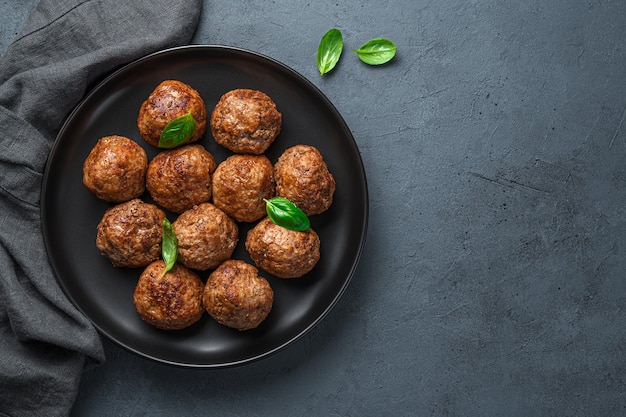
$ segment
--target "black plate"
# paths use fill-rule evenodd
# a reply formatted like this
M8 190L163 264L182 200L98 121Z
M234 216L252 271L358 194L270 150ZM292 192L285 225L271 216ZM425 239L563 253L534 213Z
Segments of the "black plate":
M158 361L188 367L220 367L244 363L269 355L291 343L315 326L336 303L348 285L354 272L364 244L368 215L368 201L366 179L359 151L348 127L334 106L314 85L288 67L272 59L246 50L219 46L188 46L158 52L129 64L100 83L76 108L61 129L46 166L42 195L42 219L44 236L50 260L60 285L71 300L94 324L103 335L133 352ZM283 130L266 154L273 163L287 147L301 143L316 146L323 155L337 183L334 203L326 213L311 217L312 226L321 238L321 259L313 271L300 279L282 280L261 272L270 282L275 293L274 308L258 329L241 332L216 324L206 313L196 325L180 331L162 331L145 324L136 313L131 299L140 269L115 269L95 246L96 227L109 204L99 200L82 186L82 163L99 137L115 134L128 136L144 147L150 159L159 151L139 137L135 121L140 106L157 84L166 79L177 79L189 84L200 92L210 113L222 94L234 88L251 88L263 91L273 98L283 115ZM218 164L232 153L217 145L208 131L200 141L214 156ZM240 225L240 242L232 258L250 261L243 245L248 226ZM209 272L200 274L204 281ZM151 201L147 193L141 198Z

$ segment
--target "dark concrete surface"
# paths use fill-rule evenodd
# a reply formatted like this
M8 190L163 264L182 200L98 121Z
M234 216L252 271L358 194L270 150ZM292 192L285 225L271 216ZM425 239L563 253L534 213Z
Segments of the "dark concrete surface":
M457 1L410 0L382 2L323 0L254 0L242 2L206 0L194 43L226 44L245 48L276 58L307 77L325 93L344 116L359 146L368 178L371 208L367 243L357 273L341 301L314 330L288 348L262 361L232 369L197 371L174 368L142 359L105 341L108 363L86 372L72 416L626 416L626 26L626 2L601 0ZM334 73L320 78L315 65L315 52L321 35L333 26L342 30L347 49ZM396 41L399 55L389 65L374 68L363 65L349 50L378 35ZM0 45L3 51L36 1L1 2Z

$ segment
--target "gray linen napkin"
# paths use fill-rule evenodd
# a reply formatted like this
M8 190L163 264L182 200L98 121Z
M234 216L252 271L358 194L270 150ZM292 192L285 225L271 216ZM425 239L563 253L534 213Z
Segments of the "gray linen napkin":
M114 0L42 0L0 62L0 416L67 416L75 399L84 364L103 362L104 355L98 334L87 319L80 314L62 293L48 262L40 224L40 191L47 155L64 120L89 89L111 71L130 61L157 50L189 43L199 20L201 0L137 0L125 3Z

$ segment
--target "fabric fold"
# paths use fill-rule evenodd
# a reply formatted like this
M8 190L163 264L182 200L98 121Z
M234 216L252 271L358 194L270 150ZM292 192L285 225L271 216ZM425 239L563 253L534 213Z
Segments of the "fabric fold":
M10 416L67 416L75 399L84 364L104 362L104 355L99 336L91 324L68 300L57 283L48 260L42 234L40 214L40 193L47 156L63 122L84 95L108 74L127 63L158 50L188 44L194 33L200 14L201 0L139 0L127 5L113 0L41 0L19 34L0 61L0 160L0 318L0 414Z

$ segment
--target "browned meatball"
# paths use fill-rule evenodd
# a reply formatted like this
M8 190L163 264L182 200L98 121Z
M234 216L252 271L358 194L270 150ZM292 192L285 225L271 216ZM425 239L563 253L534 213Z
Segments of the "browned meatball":
M310 228L305 231L293 231L277 225L266 217L248 232L245 246L251 258L259 268L280 278L295 278L300 277L311 271L320 259L320 241L316 232Z
M245 222L253 222L265 216L266 212L264 199L273 198L275 191L275 186L272 163L263 155L233 155L218 165L212 180L213 204L238 221Z
M177 264L169 271L163 275L165 264L162 260L157 260L149 265L140 276L134 291L133 300L137 312L145 322L160 329L169 330L179 330L196 323L202 316L204 312L202 301L202 296L204 289L204 284L197 274L181 265Z
M189 268L204 270L214 268L231 256L238 242L238 227L234 220L210 203L203 203L184 212L172 223L178 242L178 261Z
M217 143L236 153L253 154L260 155L270 146L280 132L282 121L282 114L277 110L276 105L271 98L261 91L246 89L236 89L228 92L221 97L212 113L210 123L212 133Z
M218 322L226 326L240 330L249 330L257 327L265 320L272 308L274 296L272 288L267 280L259 276L257 268L241 260L227 260L218 267L208 278L203 295L203 301L206 311Z
M103 255L109 259L114 267L145 267L153 261L159 259L161 255L162 224L166 214L153 204L145 203L137 198L110 208L106 211L97 227L96 245Z
M138 115L137 122L139 133L145 141L154 146L158 146L159 140L163 130L169 122L178 117L191 113L196 123L196 129L188 142L194 142L201 138L206 130L207 120L207 111L203 100L199 93L189 85L177 80L166 80L159 84L142 104Z
M175 213L180 213L200 203L209 201L211 197L211 176L216 168L216 163L212 155L202 145L194 144L160 152L149 162L146 178L146 184L148 191L155 202L161 206Z
M140 196L145 191L145 179L148 162L145 150L134 141L124 136L113 135L101 137L90 152L83 164L83 183L96 197L109 202L124 202Z
M296 145L285 150L275 165L276 194L290 200L304 212L308 215L320 214L325 211L331 206L335 189L335 181L318 149L308 145Z

